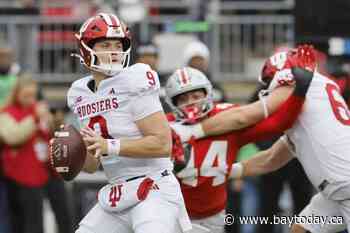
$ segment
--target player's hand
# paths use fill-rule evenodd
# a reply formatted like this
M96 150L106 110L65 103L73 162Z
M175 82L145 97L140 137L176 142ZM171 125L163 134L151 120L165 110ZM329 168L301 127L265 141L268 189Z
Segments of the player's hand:
M191 138L198 139L204 137L204 132L200 123L192 125L184 125L179 123L175 123L170 125L171 127L180 138L181 142L184 143L190 141Z
M175 163L181 163L183 164L185 160L184 157L184 152L183 145L182 145L180 137L176 133L173 129L171 130L172 134L172 149L171 158L174 162Z
M102 137L94 132L93 130L87 127L83 128L82 128L80 132L82 134L84 142L86 142L88 146L87 147L88 152L93 153L95 158L99 158L100 157L104 154L107 154L108 147L107 144L107 140Z

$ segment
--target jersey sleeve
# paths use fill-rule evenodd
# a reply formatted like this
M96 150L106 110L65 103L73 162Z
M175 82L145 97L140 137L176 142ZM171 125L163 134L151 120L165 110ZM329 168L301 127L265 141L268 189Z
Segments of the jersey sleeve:
M159 96L157 92L149 92L145 94L143 94L142 98L136 97L132 98L131 103L131 110L134 122L135 121L140 120L156 112L163 111L163 109L160 102Z
M160 86L157 72L151 69L149 65L139 63L132 66L132 70L130 72L129 88L129 93L131 104L131 111L134 121L142 119L154 113L159 111L163 111L160 100L159 96L160 90Z
M91 79L88 77L84 77L86 78L83 78L76 80L73 82L68 90L66 98L67 102L67 106L71 109L70 110L74 112L75 105L82 100L82 94L83 86L85 86L87 81Z
M278 110L267 118L253 126L238 131L238 139L240 145L244 145L250 142L255 142L261 140L265 140L281 134L286 130L290 128L298 118L299 114L302 110L302 108L305 98L300 97L292 95L278 108Z
M67 100L67 106L71 109L69 110L74 111L74 105L76 97L76 95L74 95L74 91L72 86L68 91L67 94L66 98Z
M141 97L145 95L149 95L152 93L157 93L158 97L160 94L160 84L158 75L156 71L152 70L150 66L145 64L138 63L138 64L133 65L132 69L129 74L130 76L128 82L129 80L129 87L128 87L130 96L134 96Z

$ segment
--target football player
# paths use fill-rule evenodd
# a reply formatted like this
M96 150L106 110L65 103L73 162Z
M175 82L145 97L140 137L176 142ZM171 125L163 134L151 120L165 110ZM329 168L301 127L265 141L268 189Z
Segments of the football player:
M178 181L172 173L172 164L170 160L171 142L171 136L170 129L159 100L159 83L157 73L147 65L139 63L128 67L131 47L131 38L129 30L126 26L116 15L102 13L86 20L76 35L79 45L79 56L83 65L90 71L90 75L76 81L71 86L67 95L68 105L80 120L82 127L81 131L89 152L84 166L84 170L91 173L95 172L101 163L109 183L98 192L98 202L82 220L76 233L106 233L110 232L127 233L179 232L191 228Z
M260 152L258 156L241 163L234 164L231 174L232 177L253 176L263 174L277 169L289 162L294 156L300 161L310 181L319 192L311 201L309 205L299 215L313 218L316 216L322 216L326 218L326 222L321 222L314 219L308 224L298 224L293 226L293 232L301 232L306 229L312 232L335 232L342 229L346 225L349 231L350 211L350 185L349 181L350 175L350 159L348 155L350 135L350 112L344 100L339 93L339 88L334 81L315 71L305 102L303 110L294 125L290 129L286 131L284 136L269 149L265 151ZM270 89L276 89L279 85L274 85L279 72L288 72L288 63L293 51L289 51L282 55L286 58L279 67L272 63L270 58L266 63L263 73L264 81L268 83ZM344 222L337 217L343 216Z
M175 172L178 179L179 179L187 210L192 221L194 229L199 225L206 228L208 231L218 233L224 232L224 219L227 196L226 188L232 165L236 160L237 151L242 146L252 141L279 134L293 123L297 116L302 105L297 105L293 115L290 115L288 124L275 125L271 124L271 119L278 123L283 122L275 120L281 115L281 112L258 124L254 127L217 136L213 136L202 139L193 139L186 143L183 150L181 144L180 139L176 139L177 135L173 133L173 154L175 162ZM213 97L213 88L210 82L202 72L194 68L187 67L174 71L167 81L166 90L167 102L174 112L168 115L168 119L172 127L176 127L176 125L191 125L212 117L221 112L228 111L238 106L227 103L214 104Z
M292 225L291 232L294 233L304 233L308 232L315 233L333 233L340 232L346 228L346 224L342 218L342 213L338 203L335 201L329 200L321 191L312 198L310 202L299 214L299 216L310 219L306 223L298 222ZM260 152L254 157L241 163L236 163L232 166L240 169L231 170L230 176L233 178L241 178L251 176L256 176L275 171L287 164L291 160L299 155L295 155L295 148L288 140L287 136L283 136L280 140L273 145L270 149ZM312 160L315 165L315 169L319 169L321 166L316 165L317 161L315 158L310 156L310 164ZM225 174L226 170L222 170L222 173Z
M260 121L276 111L277 107L281 111L286 111L282 118L285 122L288 118L288 114L298 110L295 106L302 103L310 83L310 78L301 78L311 74L315 68L316 63L314 50L308 46L300 46L296 49L292 50L288 55L284 52L279 52L270 58L269 63L273 66L270 68L265 66L263 74L271 72L274 72L275 78L268 89L261 93L260 100L248 105L237 108L230 109L200 123L189 126L185 125L177 125L172 127L179 136L182 142L188 142L192 137L197 138L213 135L218 135L250 126ZM305 73L304 69L311 71L308 75ZM300 75L295 76L293 70ZM263 81L266 77L260 77Z

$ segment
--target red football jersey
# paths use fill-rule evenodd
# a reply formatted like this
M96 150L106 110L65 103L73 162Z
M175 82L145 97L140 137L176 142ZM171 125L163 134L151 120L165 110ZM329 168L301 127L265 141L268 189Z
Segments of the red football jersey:
M179 147L178 143L180 143L177 135L173 132L174 150L174 160L176 161L174 169L181 185L187 209L191 218L202 218L213 215L225 209L227 196L226 189L227 179L231 170L232 165L236 159L237 150L242 146L250 142L261 140L265 140L278 135L293 125L302 109L304 98L291 95L279 108L276 112L272 113L269 117L252 126L243 129L218 136L214 136L196 140L192 140L187 144ZM235 106L231 104L217 104L209 114L209 117ZM175 153L181 153L182 148L184 152L185 159ZM167 117L170 122L176 119L173 117ZM223 174L221 171L226 169L227 173Z
M192 141L188 144L184 145L185 163L184 165L175 164L175 173L180 183L187 210L191 218L202 218L211 216L222 211L226 206L227 194L226 190L229 172L233 164L236 160L237 151L241 147L242 143L247 143L243 140L238 140L242 131L235 131L235 132L218 136L214 136ZM214 108L209 114L210 117L220 112L238 105L228 104L223 104L216 104ZM223 168L227 168L226 175L219 171ZM167 116L170 121L175 118Z

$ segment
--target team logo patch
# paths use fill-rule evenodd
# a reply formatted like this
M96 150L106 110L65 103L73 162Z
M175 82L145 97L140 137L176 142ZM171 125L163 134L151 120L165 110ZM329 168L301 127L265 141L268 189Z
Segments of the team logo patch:
M82 102L83 99L82 96L80 96L75 99L75 104Z
M115 92L114 88L112 88L109 93L110 94L115 94Z

